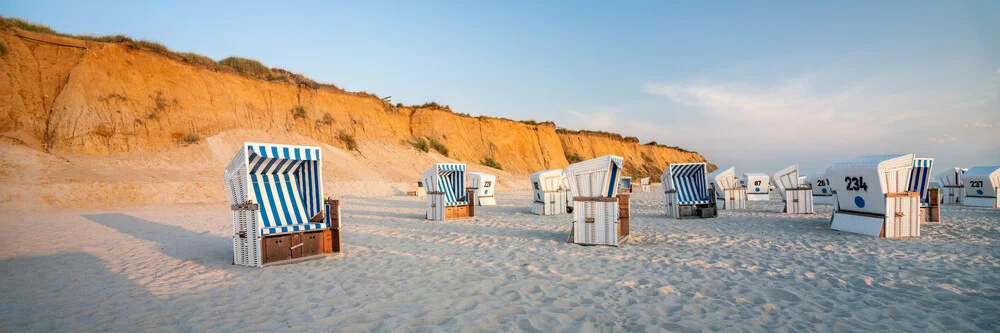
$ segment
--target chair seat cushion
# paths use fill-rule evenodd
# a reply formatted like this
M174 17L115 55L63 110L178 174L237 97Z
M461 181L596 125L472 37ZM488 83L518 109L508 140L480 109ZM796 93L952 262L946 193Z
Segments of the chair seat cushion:
M327 225L324 221L319 223L297 224L278 227L265 228L261 229L261 234L264 235L280 234L285 233L306 231L313 230L317 230L327 228Z

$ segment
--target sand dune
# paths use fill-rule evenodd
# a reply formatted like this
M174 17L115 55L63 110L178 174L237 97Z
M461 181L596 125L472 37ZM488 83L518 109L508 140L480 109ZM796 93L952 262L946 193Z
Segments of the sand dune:
M340 332L445 330L470 332L491 331L545 332L666 330L671 331L956 331L997 331L1000 325L1000 246L1000 211L946 205L943 224L924 224L922 238L899 240L876 239L829 230L830 206L818 206L816 216L779 215L777 202L750 202L750 211L723 211L717 220L674 220L663 218L662 197L655 191L633 195L633 242L619 248L566 245L570 216L536 216L528 213L529 191L508 191L499 198L500 206L483 208L476 219L436 222L423 220L423 201L413 197L345 197L345 253L328 259L257 269L231 265L230 220L224 204L167 205L109 209L66 209L3 214L0 253L3 281L1 331L77 331L81 330L194 331L264 330L269 331L335 330ZM21 232L26 225L41 231Z

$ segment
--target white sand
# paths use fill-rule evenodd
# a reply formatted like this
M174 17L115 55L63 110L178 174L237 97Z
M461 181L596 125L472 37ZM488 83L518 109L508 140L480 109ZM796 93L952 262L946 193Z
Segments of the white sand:
M750 202L750 211L723 211L718 219L675 220L663 218L662 195L656 185L653 193L634 194L632 229L635 241L620 248L566 245L570 224L569 215L544 217L528 214L529 191L500 192L500 206L481 208L476 220L424 221L422 197L345 198L345 253L331 258L261 269L231 266L230 214L225 204L149 206L118 209L60 209L0 212L0 271L2 290L0 331L314 331L336 330L341 332L446 330L451 331L724 331L999 331L1000 319L1000 210L948 206L943 209L944 224L924 224L922 238L902 240L877 239L829 230L830 206L818 206L816 216L779 215L777 202Z

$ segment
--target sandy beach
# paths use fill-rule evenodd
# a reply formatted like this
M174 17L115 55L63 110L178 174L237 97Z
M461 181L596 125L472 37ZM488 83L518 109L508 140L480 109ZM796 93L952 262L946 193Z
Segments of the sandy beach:
M671 331L994 331L1000 329L1000 227L1000 210L944 206L944 224L923 224L922 237L914 239L879 239L829 230L830 206L817 206L815 216L780 215L777 201L750 202L748 211L722 211L718 219L678 220L665 218L659 185L652 192L633 194L633 241L619 248L566 244L571 216L538 216L527 213L531 192L520 190L500 193L497 207L483 207L476 218L438 222L423 220L423 197L344 197L344 254L323 259L259 269L232 265L230 212L225 204L164 205L123 208L63 209L3 212L0 248L2 283L1 331L278 331L401 332L438 330L472 332L495 331L534 332Z

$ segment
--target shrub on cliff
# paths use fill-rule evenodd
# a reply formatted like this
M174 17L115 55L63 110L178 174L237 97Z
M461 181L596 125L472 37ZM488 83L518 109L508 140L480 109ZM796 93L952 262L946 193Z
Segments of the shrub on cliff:
M194 64L200 65L214 69L218 69L219 65L216 61L206 56L194 53L188 52L179 53L177 54L185 61Z
M193 133L189 133L182 137L183 142L190 144L199 142L201 139L199 135Z
M480 161L480 164L486 166L496 169L501 170L503 170L502 166L496 161L492 158L487 156L484 160Z
M571 164L583 161L583 158L577 154L573 153L575 154L566 153L565 157L567 161Z
M447 157L449 155L449 151L447 147L444 144L433 139L429 139L429 143L431 147L432 148L436 151L442 155Z
M334 122L335 121L331 114L327 112L328 113L324 113L321 123L327 125L332 125Z
M415 147L416 148L421 151L427 153L425 152L429 152L430 149L430 145L427 139L426 139L422 137L416 140Z
M358 150L358 145L353 135L342 130L338 136L338 139L343 142L348 150Z
M302 119L306 117L306 110L303 106L299 105L300 106L295 106L291 111L292 114L294 119Z
M260 62L256 60L239 57L228 57L218 62L222 67L230 69L241 74L267 80L272 71L269 68Z

